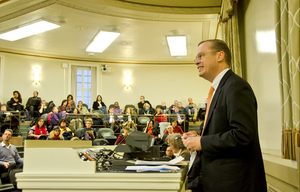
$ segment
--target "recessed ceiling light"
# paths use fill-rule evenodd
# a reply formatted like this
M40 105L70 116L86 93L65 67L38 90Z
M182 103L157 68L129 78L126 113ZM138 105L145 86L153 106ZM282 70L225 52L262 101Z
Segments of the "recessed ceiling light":
M102 53L116 38L121 34L117 32L114 32L100 31L93 40L88 46L86 50L88 52L98 52Z
M7 32L0 34L0 39L8 40L9 41L13 41L21 39L27 37L37 34L54 29L60 27L59 25L42 20L41 20L28 24L24 25L26 26L21 26L16 29L11 30Z
M187 54L186 40L186 36L167 36L167 40L171 56L186 56Z

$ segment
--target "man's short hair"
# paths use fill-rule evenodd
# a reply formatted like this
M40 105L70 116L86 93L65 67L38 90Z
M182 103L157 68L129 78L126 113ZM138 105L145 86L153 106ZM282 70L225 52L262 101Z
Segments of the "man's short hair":
M209 47L213 50L215 50L219 52L219 51L223 51L225 54L225 62L229 65L227 66L231 67L231 52L229 48L226 43L222 40L216 39L211 39L203 41L202 41L198 44L198 48L202 43L209 42L211 42L211 47Z
M11 129L5 129L4 133L7 131L11 132L11 135L13 135L13 130Z

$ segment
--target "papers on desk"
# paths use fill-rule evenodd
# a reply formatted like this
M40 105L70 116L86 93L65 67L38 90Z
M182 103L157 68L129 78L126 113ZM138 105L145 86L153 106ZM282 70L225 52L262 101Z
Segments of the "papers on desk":
M125 170L132 171L140 172L151 171L158 171L162 172L171 171L179 171L180 169L179 167L175 166L174 165L184 160L184 158L180 156L170 161L147 161L137 160L135 163L136 166L127 166Z
M174 165L184 160L184 158L180 156L176 158L169 161L149 161L137 160L135 163L135 165Z
M127 166L125 170L132 171L140 172L151 171L158 171L162 172L167 171L179 171L180 169L180 168L176 166L165 165L162 165L158 166Z

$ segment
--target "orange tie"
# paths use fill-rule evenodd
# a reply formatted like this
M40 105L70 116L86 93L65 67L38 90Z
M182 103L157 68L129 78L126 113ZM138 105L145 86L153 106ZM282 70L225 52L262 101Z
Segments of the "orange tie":
M206 121L208 114L211 102L212 97L215 90L212 86L211 87L208 94L207 105L206 113L204 123L202 132L201 137L203 134L204 130L206 122Z

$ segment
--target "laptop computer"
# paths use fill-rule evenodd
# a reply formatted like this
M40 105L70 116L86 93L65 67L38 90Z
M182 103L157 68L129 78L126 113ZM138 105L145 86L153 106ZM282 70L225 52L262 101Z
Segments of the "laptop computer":
M33 106L40 106L41 102L41 99L32 99L31 104Z

